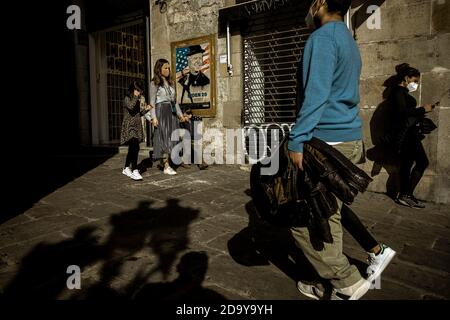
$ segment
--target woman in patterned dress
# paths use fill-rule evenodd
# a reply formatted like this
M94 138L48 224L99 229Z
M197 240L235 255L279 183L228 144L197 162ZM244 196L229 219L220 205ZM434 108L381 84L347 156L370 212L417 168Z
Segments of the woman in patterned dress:
M143 95L143 86L137 81L133 81L130 86L127 94L124 99L123 106L124 110L124 114L121 131L121 145L128 145L128 151L124 168L122 173L134 180L143 180L137 168L137 164L139 151L139 145L144 139L144 134L142 126L141 117L151 109L151 105L146 105L144 96Z

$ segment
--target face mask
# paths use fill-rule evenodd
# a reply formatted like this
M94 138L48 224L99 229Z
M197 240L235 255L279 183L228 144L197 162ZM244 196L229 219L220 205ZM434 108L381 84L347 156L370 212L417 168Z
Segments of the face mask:
M407 86L407 90L408 88L409 92L413 92L417 90L419 85L417 84L419 83L413 82L409 83Z
M313 9L315 6L317 2L318 1L316 1L312 3L307 15L305 18L305 22L307 27L313 30L320 28L320 19L317 17L314 16L317 14L318 8L313 14Z
M311 9L310 9L307 16L306 16L305 20L306 26L310 29L315 29L314 20L313 15L312 17Z

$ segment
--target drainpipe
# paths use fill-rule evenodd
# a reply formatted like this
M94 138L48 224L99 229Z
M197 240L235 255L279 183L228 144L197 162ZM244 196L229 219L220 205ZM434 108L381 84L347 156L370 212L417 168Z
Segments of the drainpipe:
M150 85L151 73L150 75L151 69L151 62L150 49L151 37L150 22L150 18L149 16L145 16L145 34L145 42L145 51L144 55L145 63L145 79L147 88L148 89ZM146 100L149 101L149 93L147 89L146 91Z
M227 38L226 36L227 42L227 70L229 77L232 77L233 75L233 67L231 63L231 48L230 50L231 45L230 34L230 30L229 21L227 21Z
M151 36L151 25L150 16L145 15L145 33L144 31L145 37L145 50L144 54L145 64L145 73L146 91L145 89L146 95L146 102L149 103L150 99L149 92L151 77L151 56L150 52ZM151 146L152 139L151 138L152 132L150 123L147 122L146 129L146 133L147 139L146 143L147 147ZM149 10L151 11L151 7Z
M345 16L346 24L349 30L351 31L351 25L350 16L351 12L349 11L352 9L349 9L346 14Z

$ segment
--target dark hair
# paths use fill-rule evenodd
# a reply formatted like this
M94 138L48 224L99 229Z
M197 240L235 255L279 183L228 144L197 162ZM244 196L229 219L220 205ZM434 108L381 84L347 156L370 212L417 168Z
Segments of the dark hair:
M417 69L412 67L407 63L403 63L396 66L395 69L397 73L396 77L397 77L398 82L400 83L404 80L406 76L411 77L420 77L420 71Z
M344 17L351 5L352 0L326 0L327 8L328 12L331 13L337 13Z
M163 85L164 81L163 78L164 78L161 73L162 68L165 63L169 64L169 61L165 59L158 59L155 64L154 69L154 76L152 79L156 86L160 86ZM173 82L171 78L170 77L170 73L169 75L166 79L170 86L171 85L172 87Z
M129 96L132 97L134 94L134 90L139 90L137 91L143 92L143 86L141 82L139 81L133 81L130 85L128 91Z

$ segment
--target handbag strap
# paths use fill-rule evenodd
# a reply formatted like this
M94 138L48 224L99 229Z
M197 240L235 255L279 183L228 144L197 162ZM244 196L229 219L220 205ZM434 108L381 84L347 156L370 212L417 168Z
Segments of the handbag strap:
M172 104L175 100L175 96L174 94L172 99L172 93L173 93L170 86L168 86L164 84L162 87L163 87L166 93L166 94Z

